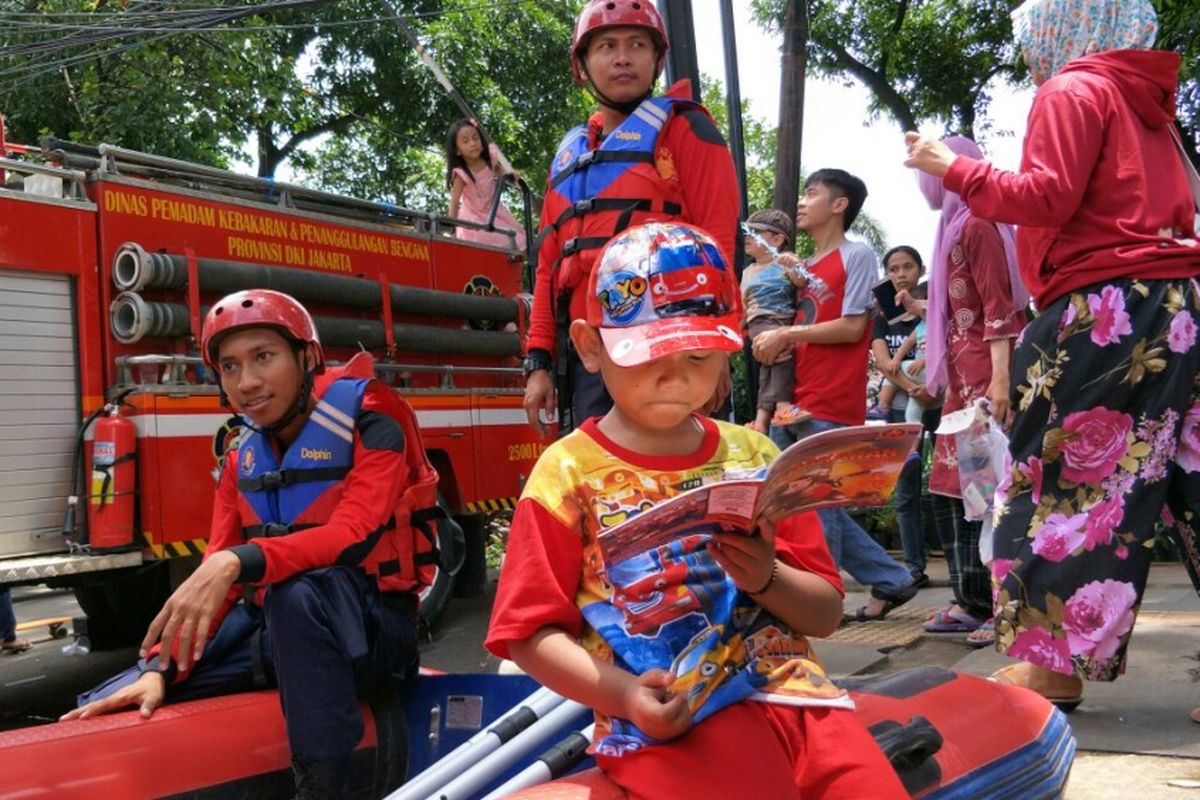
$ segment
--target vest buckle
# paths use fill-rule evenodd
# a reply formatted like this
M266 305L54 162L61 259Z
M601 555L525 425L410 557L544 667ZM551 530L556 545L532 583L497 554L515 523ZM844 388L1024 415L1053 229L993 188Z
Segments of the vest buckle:
M590 198L588 199L578 200L573 205L573 209L576 214L582 214L591 213L594 208L594 199Z
M598 150L588 150L588 151L580 155L576 160L577 167L585 167L591 164L597 158Z
M262 536L269 538L291 534L291 526L285 524L271 522L273 523L266 523L262 525Z
M262 473L259 477L262 489L268 491L276 490L283 487L286 483L282 470L275 470Z

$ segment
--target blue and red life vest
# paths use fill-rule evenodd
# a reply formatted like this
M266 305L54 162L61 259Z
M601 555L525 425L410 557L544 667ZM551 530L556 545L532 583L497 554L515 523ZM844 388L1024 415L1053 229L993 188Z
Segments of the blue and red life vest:
M316 403L300 433L277 462L273 447L260 432L247 430L238 444L238 507L246 540L282 535L326 524L338 505L354 462L355 425L369 378L343 378L332 381ZM438 475L426 457L415 416L406 402L398 400L403 416L395 420L403 430L409 479L389 520L340 554L338 564L358 566L377 580L381 591L418 591L433 581L438 555L432 524L442 513L437 504Z
M599 250L613 237L632 225L679 219L685 215L679 182L665 178L656 164L658 138L673 114L687 108L704 109L698 104L683 98L660 96L647 99L603 139L598 149L589 149L589 133L587 124L571 129L560 142L550 173L549 186L544 203L543 218L550 220L539 233L538 245L551 230L560 234L560 252L552 269L552 293L555 298L586 282Z

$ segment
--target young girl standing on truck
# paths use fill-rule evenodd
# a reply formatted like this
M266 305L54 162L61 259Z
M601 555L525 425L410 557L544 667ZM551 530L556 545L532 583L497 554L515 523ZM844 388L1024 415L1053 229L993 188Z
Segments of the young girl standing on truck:
M471 222L486 223L495 193L502 188L496 179L502 172L500 153L495 144L490 144L474 119L464 118L450 125L446 139L447 185L450 190L450 217ZM513 243L506 233L484 231L460 225L455 233L458 239L506 247ZM522 251L525 246L524 231L502 201L497 209L494 224L497 228L511 229L516 232L515 248Z

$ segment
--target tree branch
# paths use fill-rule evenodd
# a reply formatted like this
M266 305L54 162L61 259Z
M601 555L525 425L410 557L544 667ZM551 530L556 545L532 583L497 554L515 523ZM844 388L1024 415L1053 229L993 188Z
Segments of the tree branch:
M897 12L891 28L891 35L890 39L886 38L881 42L880 72L886 75L890 64L890 52L889 43L895 40L899 35L903 25L909 5L909 0L902 0L898 3Z
M356 115L346 113L328 120L304 131L293 134L277 151L280 161L290 155L299 145L308 140L327 133L337 132L353 121Z
M273 132L270 125L258 125L257 136L259 143L259 177L272 177L278 166L300 145L309 140L326 133L333 133L345 127L356 117L352 114L343 114L290 136L284 144L277 146L274 141Z
M823 36L813 35L812 41L826 51L840 69L849 73L862 82L891 113L903 131L915 130L917 126L915 117L908 102L889 82L884 74L871 68L848 53L843 47Z

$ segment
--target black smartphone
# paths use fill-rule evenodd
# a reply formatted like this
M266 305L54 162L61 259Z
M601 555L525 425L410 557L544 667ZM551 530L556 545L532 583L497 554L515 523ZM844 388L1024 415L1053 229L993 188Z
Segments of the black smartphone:
M873 287L872 291L881 313L889 324L893 324L905 316L908 312L897 301L897 291L890 279L885 279Z

